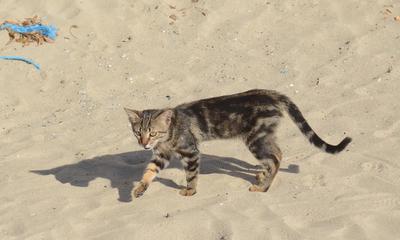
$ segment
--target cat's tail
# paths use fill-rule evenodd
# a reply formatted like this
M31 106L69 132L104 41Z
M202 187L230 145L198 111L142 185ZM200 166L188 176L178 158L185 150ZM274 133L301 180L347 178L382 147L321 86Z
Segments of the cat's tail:
M290 117L295 123L304 135L306 136L310 143L328 153L335 154L340 152L346 148L346 146L353 140L349 137L345 137L338 145L332 145L327 143L318 136L308 123L297 106L287 97L282 95L281 98L281 102L283 103L283 107L287 112Z

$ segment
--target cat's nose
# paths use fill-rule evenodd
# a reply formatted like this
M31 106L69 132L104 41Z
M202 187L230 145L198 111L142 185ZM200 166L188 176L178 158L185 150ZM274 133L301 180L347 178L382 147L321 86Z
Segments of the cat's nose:
M151 146L150 145L146 145L145 144L144 149L149 150L147 149L151 149Z

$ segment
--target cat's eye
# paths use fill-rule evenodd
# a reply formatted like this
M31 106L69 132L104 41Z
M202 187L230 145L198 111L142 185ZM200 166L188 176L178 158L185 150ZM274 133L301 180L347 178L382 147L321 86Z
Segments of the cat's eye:
M157 134L157 132L150 132L149 136L150 134L150 137L155 137Z

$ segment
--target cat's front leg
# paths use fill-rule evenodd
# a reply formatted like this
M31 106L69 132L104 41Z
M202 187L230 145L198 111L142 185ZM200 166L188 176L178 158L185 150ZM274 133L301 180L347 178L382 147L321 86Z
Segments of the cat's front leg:
M150 162L146 167L143 176L141 180L135 188L134 191L134 196L137 198L141 196L146 191L150 184L159 172L163 169L168 166L169 162L169 157L165 156L164 154L156 153L155 153L152 160Z
M179 193L184 196L191 196L195 194L196 192L197 183L199 172L200 154L198 150L197 149L193 149L193 150L189 152L185 152L181 151L180 154L182 158L181 159L182 164L183 164L186 175L187 187L183 189L181 189Z

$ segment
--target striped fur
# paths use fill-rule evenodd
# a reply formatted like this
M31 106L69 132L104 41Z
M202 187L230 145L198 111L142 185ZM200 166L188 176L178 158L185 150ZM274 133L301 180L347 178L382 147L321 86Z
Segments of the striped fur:
M309 125L296 105L286 96L272 90L251 90L246 92L206 99L180 105L172 109L153 109L140 111L125 109L129 117L133 131L139 142L145 149L153 149L153 159L146 169L143 179L135 189L134 195L137 197L142 195L158 172L167 166L173 155L180 158L186 173L187 187L179 192L186 197L196 193L196 189L200 163L200 153L198 149L199 142L216 139L241 138L254 156L262 164L263 170L256 175L257 183L250 187L249 191L267 191L271 184L277 172L282 158L282 154L275 140L275 132L284 111L286 112L312 144L325 152L334 154L342 151L351 142L351 138L346 137L337 145L331 145L322 140Z

